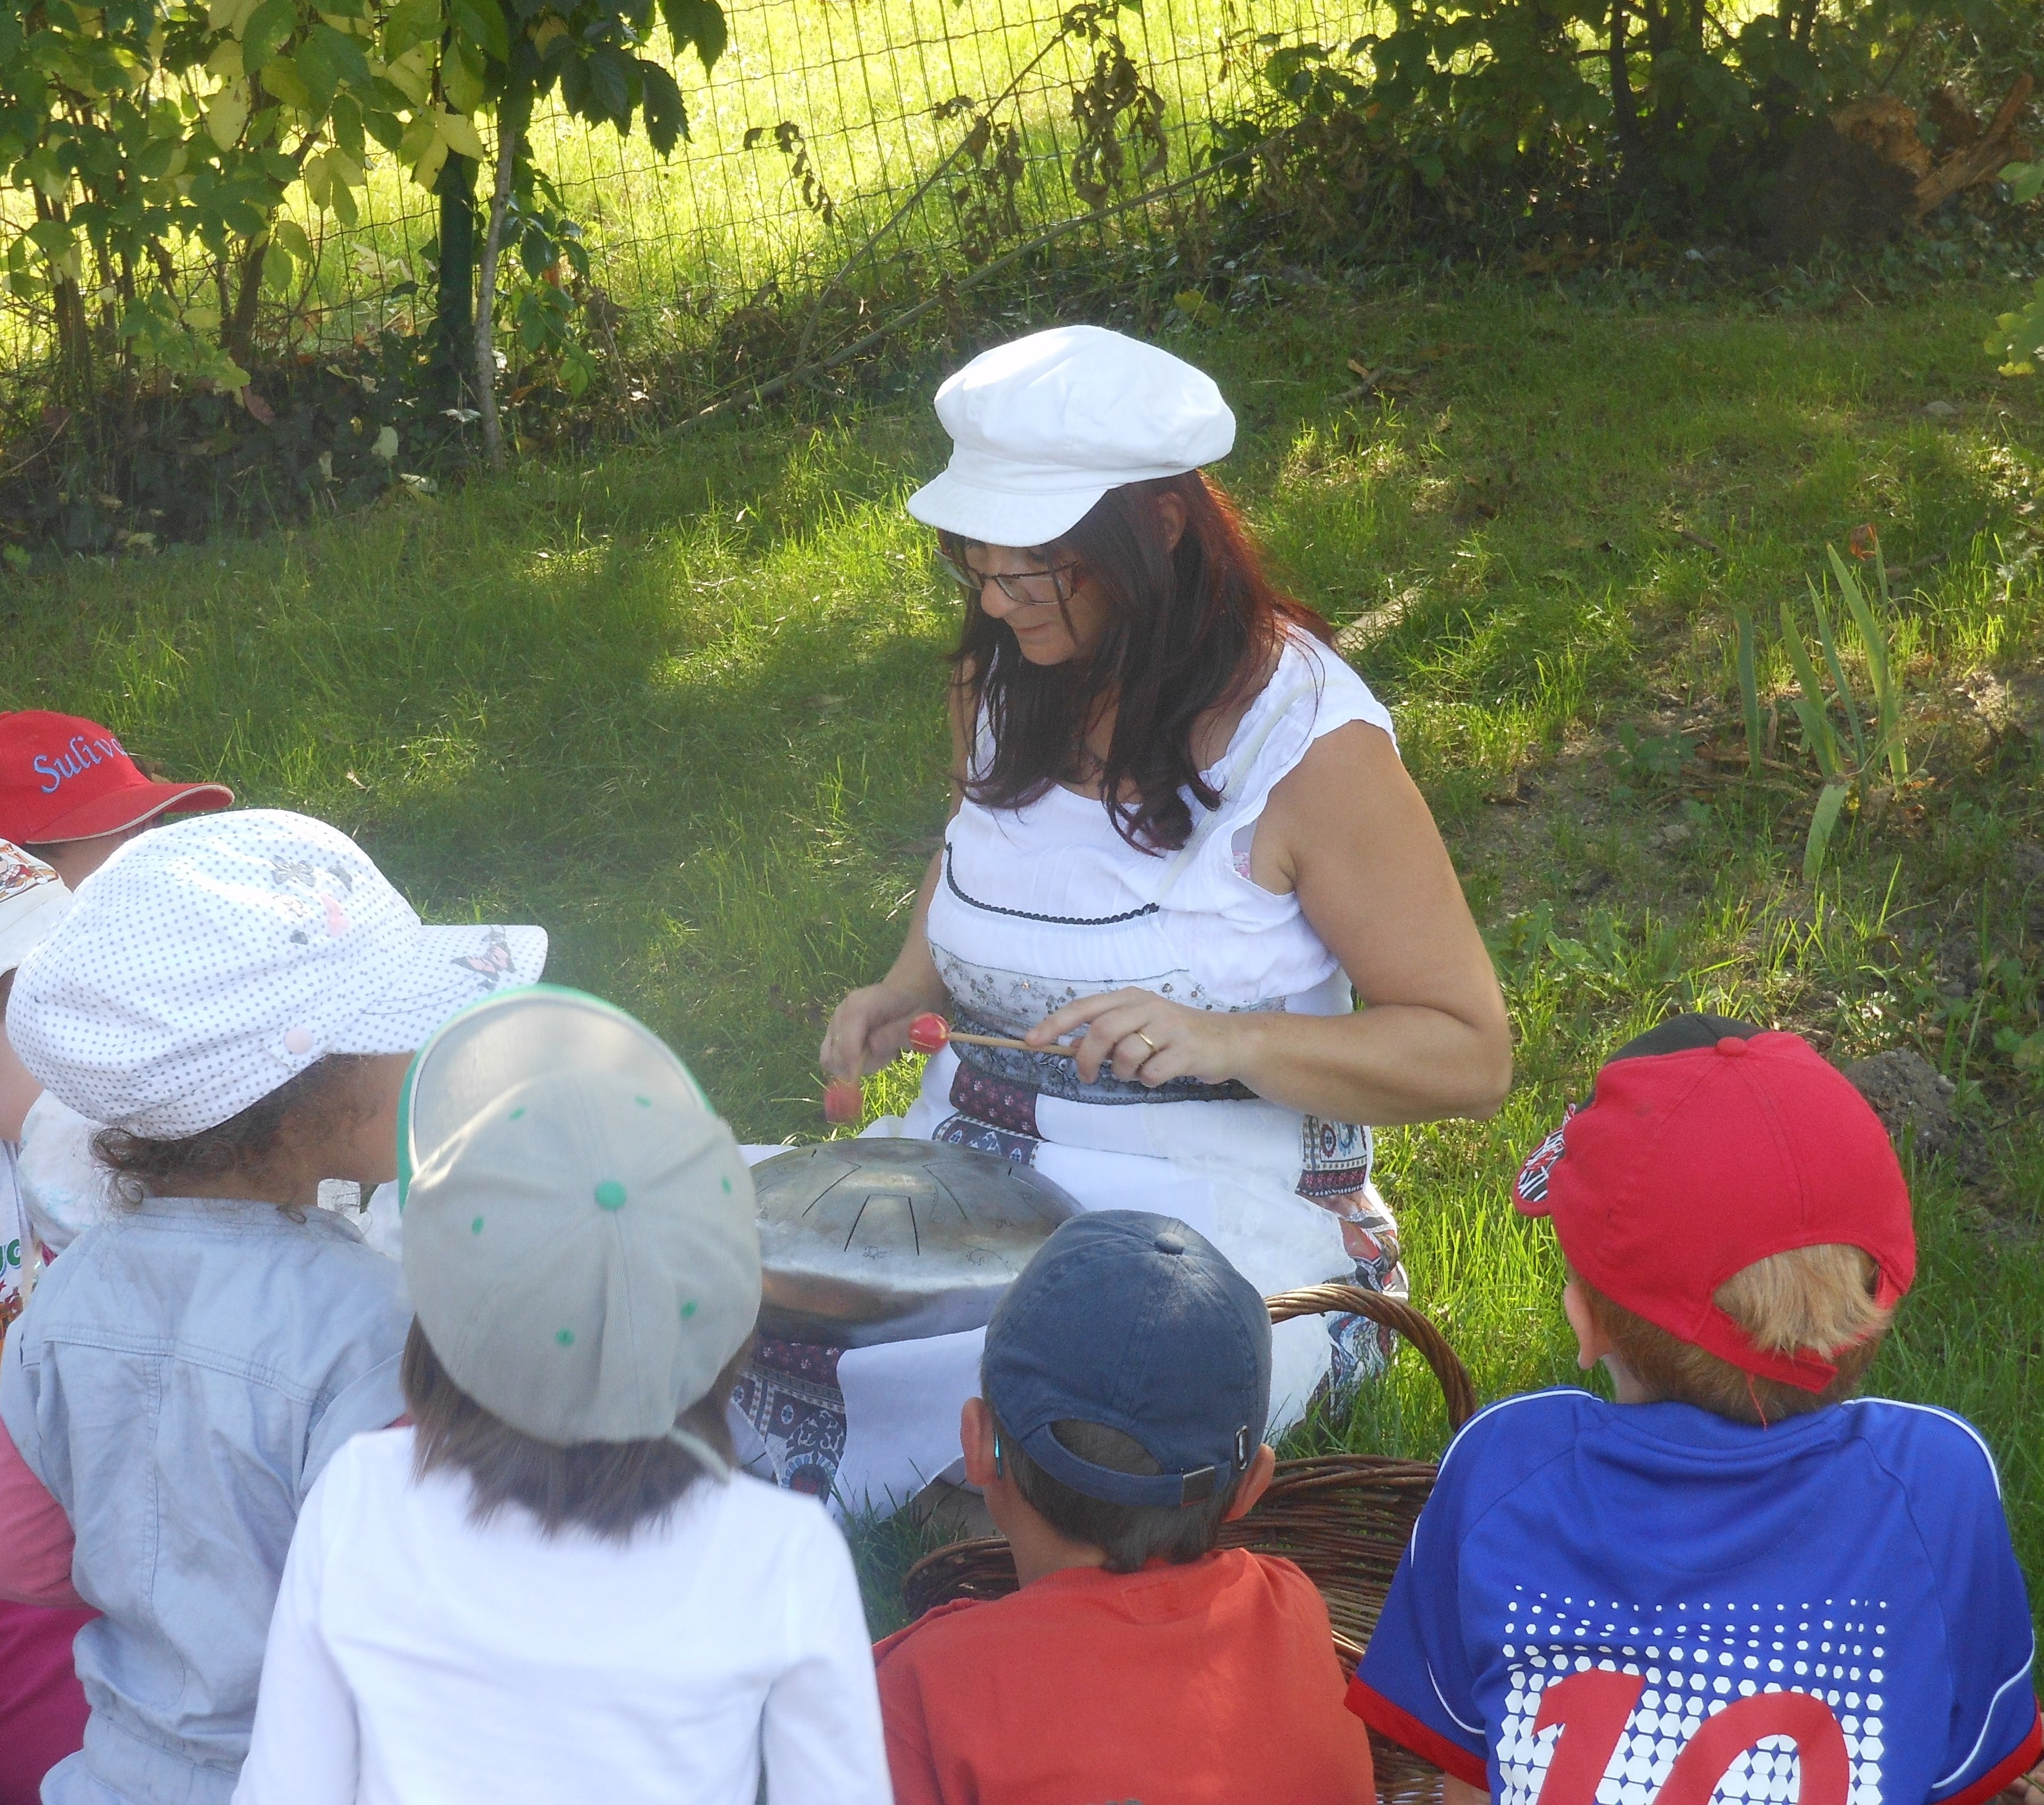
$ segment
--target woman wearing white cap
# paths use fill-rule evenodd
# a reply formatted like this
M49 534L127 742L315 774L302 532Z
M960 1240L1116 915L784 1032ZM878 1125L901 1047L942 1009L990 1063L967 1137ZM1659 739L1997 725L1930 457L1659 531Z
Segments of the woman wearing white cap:
M918 1012L944 1011L959 1029L1026 1038L1035 1052L952 1046L930 1059L919 1101L893 1131L1026 1159L1089 1207L1141 1205L1192 1221L1266 1292L1338 1277L1399 1288L1395 1229L1370 1184L1370 1127L1492 1113L1510 1083L1509 1027L1496 978L1430 813L1398 758L1389 713L1334 651L1327 622L1274 590L1227 501L1199 470L1231 448L1235 421L1212 380L1163 351L1093 327L1039 332L983 354L942 386L936 406L955 444L950 467L910 500L968 597L951 693L953 812L901 953L886 977L840 1003L822 1044L827 1070L870 1073L898 1054ZM1331 1363L1319 1328L1303 1321L1278 1335L1273 1421L1295 1416ZM1383 1345L1353 1322L1337 1336L1336 1379L1381 1365Z

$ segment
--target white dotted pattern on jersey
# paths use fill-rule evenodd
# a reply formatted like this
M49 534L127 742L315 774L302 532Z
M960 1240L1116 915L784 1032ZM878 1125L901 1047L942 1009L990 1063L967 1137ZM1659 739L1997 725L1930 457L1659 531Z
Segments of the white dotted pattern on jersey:
M1849 1805L1881 1805L1884 1603L1824 1600L1773 1607L1700 1604L1644 1608L1618 1602L1525 1593L1508 1608L1504 1648L1512 1683L1496 1745L1502 1783L1500 1805L1535 1805L1562 1726L1534 1731L1543 1690L1577 1673L1599 1668L1642 1676L1645 1685L1596 1795L1599 1805L1649 1805L1703 1720L1736 1699L1761 1692L1798 1691L1823 1699L1839 1719L1852 1765ZM1713 1805L1787 1805L1800 1798L1800 1761L1789 1738L1769 1737L1736 1761L1712 1794Z

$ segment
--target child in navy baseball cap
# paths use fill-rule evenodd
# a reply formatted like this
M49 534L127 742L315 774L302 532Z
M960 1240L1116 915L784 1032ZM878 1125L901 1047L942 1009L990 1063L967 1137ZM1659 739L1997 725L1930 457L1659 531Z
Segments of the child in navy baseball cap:
M1728 1799L1858 1805L1984 1801L2028 1771L2044 1743L2031 1680L2033 1630L1990 1454L1977 1431L1946 1411L1855 1396L1915 1269L1910 1197L1880 1121L1847 1081L1799 1037L1711 1015L1677 1016L1623 1047L1600 1071L1593 1094L1527 1161L1514 1192L1521 1213L1551 1218L1570 1273L1563 1298L1584 1369L1605 1367L1616 1402L1566 1388L1511 1398L1473 1418L1450 1448L1351 1690L1350 1707L1381 1733L1432 1760L1449 1777L1443 1805L1494 1798L1588 1805L1613 1776L1645 1805Z
M959 1601L932 1612L875 1651L897 1805L1148 1799L1193 1805L1260 1797L1362 1804L1376 1798L1366 1730L1347 1711L1327 1609L1312 1584L1290 1561L1215 1546L1221 1523L1244 1516L1270 1482L1275 1457L1262 1439L1271 1390L1270 1323L1259 1294L1207 1240L1180 1221L1145 1212L1112 1210L1080 1215L1058 1227L1003 1299L986 1332L981 1396L966 1404L961 1427L966 1473L1012 1548L1021 1591L999 1601Z

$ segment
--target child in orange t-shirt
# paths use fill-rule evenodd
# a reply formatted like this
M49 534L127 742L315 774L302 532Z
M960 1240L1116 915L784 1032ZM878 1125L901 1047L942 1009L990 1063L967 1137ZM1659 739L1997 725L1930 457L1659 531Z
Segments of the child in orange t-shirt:
M1200 1805L1264 1797L1310 1805L1374 1805L1376 1795L1366 1731L1348 1712L1325 1606L1308 1579L1289 1561L1214 1547L1220 1524L1243 1516L1269 1484L1275 1457L1262 1442L1270 1386L1270 1324L1258 1292L1204 1238L1181 1222L1139 1212L1092 1212L1062 1224L1005 1296L987 1331L981 1397L967 1401L961 1419L966 1473L1012 1547L1022 1590L1007 1599L945 1606L878 1645L875 1659L897 1805L1089 1805L1136 1799Z

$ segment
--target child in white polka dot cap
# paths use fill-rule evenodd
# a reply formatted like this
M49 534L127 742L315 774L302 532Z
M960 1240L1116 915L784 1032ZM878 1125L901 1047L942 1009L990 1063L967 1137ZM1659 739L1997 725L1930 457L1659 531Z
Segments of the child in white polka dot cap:
M29 1073L67 1107L102 1123L94 1156L113 1171L121 1206L81 1235L43 1279L0 1354L0 1595L91 1605L102 1614L79 1634L75 1661L92 1709L83 1747L44 1781L48 1805L179 1800L227 1805L248 1744L266 1630L299 1505L328 1460L349 1437L402 1415L399 1365L409 1318L398 1265L367 1248L350 1223L315 1206L322 1178L374 1186L394 1176L397 1099L409 1058L448 1014L492 990L538 977L546 939L537 927L426 927L354 842L325 823L281 811L244 811L179 821L123 845L80 890L70 914L21 965L7 1007L7 1032Z

